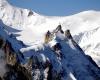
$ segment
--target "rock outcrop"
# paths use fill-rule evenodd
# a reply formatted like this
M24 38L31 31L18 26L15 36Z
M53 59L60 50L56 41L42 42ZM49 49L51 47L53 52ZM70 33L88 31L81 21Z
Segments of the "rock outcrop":
M7 70L5 72L0 79L3 80L1 79L6 80L13 80L14 77L14 80L32 80L32 76L30 72L31 71L27 71L29 70L24 66L20 64L17 60L17 58L16 54L13 49L10 43L2 38L1 36L0 39L0 51L1 49L3 53L0 53L0 55L5 55L0 57L1 58L2 57L5 62L4 68L5 67L4 69ZM0 73L2 73L1 71Z

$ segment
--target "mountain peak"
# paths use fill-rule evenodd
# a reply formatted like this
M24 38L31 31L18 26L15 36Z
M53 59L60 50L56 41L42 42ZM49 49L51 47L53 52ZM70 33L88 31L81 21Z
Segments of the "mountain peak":
M73 80L93 80L97 79L98 80L100 79L100 75L99 74L100 70L93 60L92 59L92 58L86 55L85 54L78 44L74 41L72 36L80 32L86 31L97 27L100 26L100 17L99 19L100 13L96 12L95 11L96 14L95 15L93 10L93 12L83 12L76 15L63 17L49 17L40 15L30 10L14 7L9 5L9 3L5 0L0 0L0 36L10 45L8 46L7 44L5 48L4 48L12 59L16 57L17 57L18 63L25 68L25 71L27 68L29 72L30 70L31 75L34 80L38 79L38 80L49 77L53 79L51 80L66 80L64 79ZM44 40L45 37L45 42ZM11 55L14 54L16 55ZM60 26L59 24L60 22Z
M7 0L0 0L0 5L8 5L9 4Z
M34 80L38 79L41 80L39 79L45 80L43 79L49 80L50 77L50 80L66 80L64 79L73 80L95 80L95 79L99 80L100 78L99 71L100 71L98 67L95 63L91 58L92 57L87 56L73 39L71 35L69 30L63 31L63 30L60 24L56 29L51 32L50 31L50 30L47 32L48 38L50 37L49 41L48 41L40 46L36 48L39 50L35 50L35 45L33 45L34 47L29 46L25 45L24 44L23 42L16 39L16 37L14 37L14 34L7 34L10 32L7 32L5 28L10 26L2 25L4 24L0 25L0 36L2 37L0 41L1 41L2 45L0 49L5 51L6 53L6 55L8 55L6 59L10 66L15 67L21 66L17 70L20 70L21 72L25 71L26 73L23 73L26 77L34 79ZM16 79L17 78L21 76L14 76L15 74L19 74L16 70L16 68L15 68L12 75L8 75L8 72L7 74L9 77L12 76ZM24 52L21 52L21 49L25 49ZM27 73L27 75L29 72L29 77L25 74ZM4 42L2 38L5 38L3 39L7 42ZM16 62L17 60L17 65L15 64ZM10 70L9 74L11 72ZM6 78L8 78L7 75ZM30 47L31 49L28 48ZM10 80L12 80L11 78ZM1 49L2 48L4 49Z

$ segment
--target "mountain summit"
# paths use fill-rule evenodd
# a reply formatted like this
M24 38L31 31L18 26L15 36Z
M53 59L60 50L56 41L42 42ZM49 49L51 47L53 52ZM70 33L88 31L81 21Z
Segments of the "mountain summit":
M67 30L64 32L60 24L58 27L52 31L48 31L45 35L44 43L40 45L29 46L25 45L22 41L17 40L15 36L12 34L8 34L10 33L6 31L6 27L7 28L14 30L8 26L7 26L1 22L0 23L0 32L1 40L0 38L1 44L1 51L2 51L1 55L4 55L5 53L5 59L3 59L4 62L6 58L6 63L11 66L12 66L11 69L14 69L12 75L12 70L9 70L9 73L5 72L7 76L4 76L4 79L6 80L6 78L9 80L13 80L14 77L15 79L16 80L19 78L19 80L23 79L24 80L42 80L40 79L45 80L82 80L93 80L97 79L98 80L100 79L100 74L99 76L100 71L99 68L90 56L85 55L85 54L83 51L73 39L72 35L70 34L70 30ZM19 74L19 70L23 75L24 77L26 74L26 78L21 78L18 76ZM25 71L23 74L23 68L25 68L24 71ZM17 74L18 75L16 77L15 74ZM20 69L21 67L22 65L22 69ZM17 69L18 71L16 71L16 67ZM7 64L3 65L6 66L6 65ZM9 75L7 74L11 74Z
M2 62L2 64L0 64L0 76L5 80L99 80L100 78L100 70L98 66L88 54L87 56L77 43L83 44L84 41L83 36L84 35L88 33L87 32L91 33L93 32L89 30L93 30L98 31L99 29L100 28L96 28L100 25L100 20L98 16L100 16L100 12L98 11L87 11L83 12L70 16L61 17L53 16L52 17L40 15L30 10L19 8L12 6L5 0L0 0L0 62ZM80 32L82 35L78 35ZM73 36L76 35L78 36Z

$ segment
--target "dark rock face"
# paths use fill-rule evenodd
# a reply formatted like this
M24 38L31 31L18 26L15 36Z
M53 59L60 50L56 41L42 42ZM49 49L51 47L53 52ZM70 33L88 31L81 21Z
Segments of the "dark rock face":
M56 32L60 31L63 35L64 34L64 30L63 32L62 27L61 25L58 25L56 29Z
M96 67L99 69L98 65L96 64L92 58L88 55L86 55L86 56L91 63Z
M51 32L49 31L48 31L45 36L45 41L44 39L45 43L48 43L51 39L50 40L51 36Z
M0 37L0 48L1 48L3 44L3 41Z
M4 74L3 78L0 78L2 80L2 79L5 80L33 80L31 79L35 80L39 79L37 80L54 80L52 77L52 63L51 65L50 61L46 60L47 61L43 63L39 62L38 58L37 57L37 56L32 57L34 56L32 56L25 65L21 65L17 59L16 53L14 51L11 45L8 41L4 41L1 37L0 39L1 43L0 44L1 47L0 48L2 47L2 49L5 53L5 57L6 63L7 72Z
M32 16L34 13L30 10L28 14L28 16Z
M6 66L7 70L2 79L0 76L0 80L3 80L1 79L6 80L32 80L32 75L31 74L23 65L19 64L18 60L17 62L17 57L11 45L8 41L4 41L3 38L0 37L0 49L4 51L5 55ZM2 54L1 52L0 54Z
M7 66L9 70L10 71L6 72L3 78L5 79L3 80L32 80L32 76L30 75L29 74L27 70L26 70L24 66L23 68L20 64L16 63L15 65L11 66L12 65L7 65Z
M67 30L65 31L65 35L68 39L72 39L72 34L71 36L70 30Z
M1 76L0 79L1 80L2 80Z
M52 80L52 65L49 60L46 60L46 62L40 62L38 57L37 59L37 56L34 56L32 62L32 72L33 80ZM32 58L31 57L31 59L32 59Z

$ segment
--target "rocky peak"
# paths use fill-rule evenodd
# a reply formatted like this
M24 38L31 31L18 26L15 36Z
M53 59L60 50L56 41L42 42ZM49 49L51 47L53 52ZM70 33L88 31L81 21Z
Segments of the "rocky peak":
M28 14L28 16L31 16L35 14L33 13L31 9Z
M45 38L44 42L47 43L51 40L51 37L52 35L50 31L47 31L46 35L45 33Z
M10 4L6 1L8 0L0 0L0 7L4 7L8 5Z
M57 26L57 28L55 30L53 30L53 32L47 31L46 35L45 35L45 40L44 41L45 41L45 43L47 43L52 40L53 37L54 37L55 35L58 35L58 37L60 37L63 36L64 39L64 35L67 39L73 39L72 35L71 35L70 30L65 30L65 32L63 31L62 26L60 25ZM60 32L60 33L59 32ZM61 35L60 34L61 34ZM60 36L59 36L60 35Z
M65 31L65 35L68 39L72 39L72 34L71 36L70 30L67 30Z
M62 26L60 25L58 25L56 29L55 28L54 33L60 32L59 31L63 34L65 32L62 30Z

